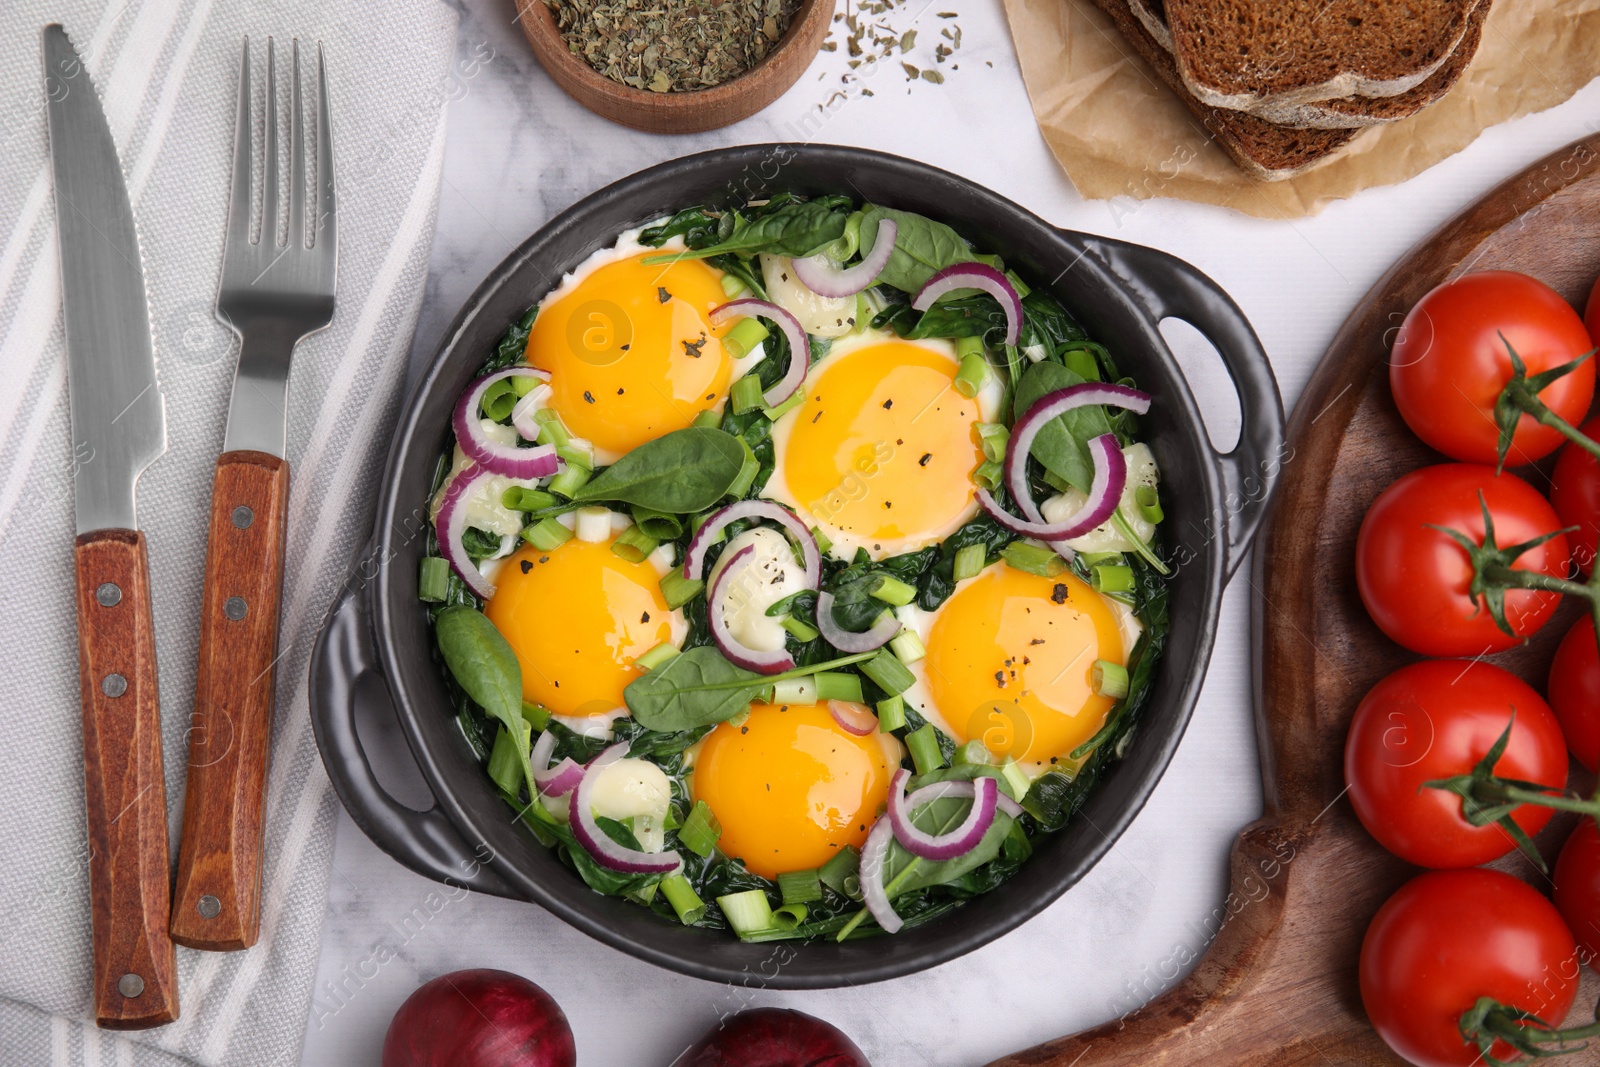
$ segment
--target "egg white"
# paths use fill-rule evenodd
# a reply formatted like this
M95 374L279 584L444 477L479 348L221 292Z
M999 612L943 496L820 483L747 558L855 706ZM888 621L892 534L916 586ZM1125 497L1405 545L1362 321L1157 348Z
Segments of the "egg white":
M820 529L832 544L830 555L840 559L851 559L859 549L865 549L872 559L883 559L943 541L977 513L976 501L971 502L956 518L942 526L898 538L863 537L818 518L813 508L789 486L783 458L793 429L805 406L801 404L778 419L772 426L775 466L762 495L789 505L806 524ZM953 340L941 338L903 340L892 332L868 327L859 333L850 334L833 341L828 352L812 365L801 388L807 393L834 362L862 348L890 342L915 346L948 358L953 375L959 365ZM981 421L1000 421L1004 398L1004 386L998 375L991 375L974 399ZM851 472L840 472L841 483Z

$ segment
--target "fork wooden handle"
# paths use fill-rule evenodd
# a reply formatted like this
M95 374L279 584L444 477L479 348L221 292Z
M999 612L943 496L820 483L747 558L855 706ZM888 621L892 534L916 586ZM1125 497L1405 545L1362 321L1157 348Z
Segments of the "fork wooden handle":
M191 730L177 884L169 929L174 940L191 948L225 951L248 948L258 940L265 790L270 747L289 472L286 461L262 451L233 451L219 456L214 478L204 582L196 693Z
M101 1028L140 1029L171 1022L178 1014L174 948L166 929L170 888L166 801L148 565L144 536L136 530L100 530L77 537L75 557L91 901L95 1020Z

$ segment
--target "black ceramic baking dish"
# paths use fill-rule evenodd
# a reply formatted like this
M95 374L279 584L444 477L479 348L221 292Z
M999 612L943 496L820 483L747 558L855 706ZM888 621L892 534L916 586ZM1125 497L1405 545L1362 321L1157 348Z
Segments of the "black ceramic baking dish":
M1282 458L1283 414L1276 383L1257 337L1236 304L1207 276L1164 252L1054 227L1001 196L951 174L908 159L854 148L779 144L722 149L669 162L616 182L561 213L492 272L461 311L400 419L382 480L373 537L319 640L311 665L311 714L324 765L346 809L375 843L417 873L481 891L536 902L590 935L648 962L702 978L784 988L816 988L885 980L948 961L1009 931L1054 901L1102 857L1143 806L1181 740L1208 665L1224 586L1247 549ZM729 934L679 926L625 900L596 894L514 821L457 727L434 657L417 586L428 491L457 396L512 321L572 267L628 229L694 203L742 200L785 189L803 193L848 191L866 200L939 218L1053 292L1155 400L1141 426L1167 484L1165 538L1178 563L1171 587L1172 632L1149 703L1123 761L1112 764L1078 817L1042 843L1013 879L947 916L895 936L839 943L744 944ZM1214 344L1238 392L1242 414L1241 440L1225 455L1210 445L1199 408L1157 324L1168 316L1189 322ZM355 720L361 704L399 724L437 804L423 813L400 805L381 788L356 735Z

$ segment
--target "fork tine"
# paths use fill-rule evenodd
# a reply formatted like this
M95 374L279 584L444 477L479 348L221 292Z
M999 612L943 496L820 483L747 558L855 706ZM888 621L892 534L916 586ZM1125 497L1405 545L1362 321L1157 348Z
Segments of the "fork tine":
M302 113L301 78L297 37L292 42L292 73L290 139L290 178L288 244L291 249L302 249L306 246L305 215L307 190L306 183L306 168Z
M317 158L318 194L315 238L317 247L326 253L321 258L324 263L330 265L337 252L338 243L334 171L327 85L322 45L318 42L318 93Z
M260 243L268 248L277 245L279 210L279 184L277 143L278 107L275 72L274 39L269 35L267 49L267 85L265 97L265 140L263 204Z
M251 118L251 90L249 38L245 37L239 77L238 100L231 193L225 241L226 254L236 257L250 245L253 216L252 207L252 180L253 134Z

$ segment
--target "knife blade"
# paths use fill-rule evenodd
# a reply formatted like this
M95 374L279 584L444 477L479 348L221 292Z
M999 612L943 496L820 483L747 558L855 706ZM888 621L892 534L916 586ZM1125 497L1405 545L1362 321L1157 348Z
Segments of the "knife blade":
M134 491L139 475L166 450L164 399L158 387L147 299L132 210L113 138L87 69L61 25L49 24L41 34L58 242L73 443L76 528L75 557L91 900L95 1021L104 1028L135 1029L167 1023L178 1016L174 945L167 934L170 872L155 649L146 542L137 524Z

